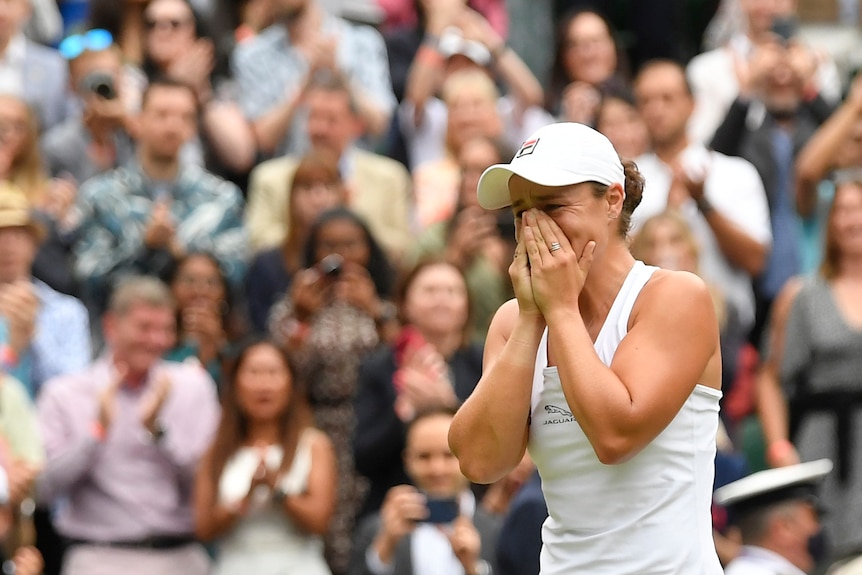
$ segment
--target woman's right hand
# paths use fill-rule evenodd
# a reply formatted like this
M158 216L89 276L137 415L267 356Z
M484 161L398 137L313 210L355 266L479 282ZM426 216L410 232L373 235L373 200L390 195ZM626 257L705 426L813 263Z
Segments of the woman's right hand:
M293 304L295 316L300 321L305 321L316 314L319 309L323 306L324 300L324 291L320 283L321 276L320 272L314 268L308 268L297 273L292 283L290 290L290 297Z
M527 254L522 221L520 215L515 218L516 234L518 239L513 260L509 267L509 274L511 279L521 315L542 316L533 294L529 260Z

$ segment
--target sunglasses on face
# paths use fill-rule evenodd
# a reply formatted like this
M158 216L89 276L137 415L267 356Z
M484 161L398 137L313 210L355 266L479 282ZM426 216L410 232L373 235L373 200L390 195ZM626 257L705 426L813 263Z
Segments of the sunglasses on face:
M58 46L58 50L65 59L71 60L76 58L86 51L100 51L108 49L113 43L113 37L109 31L102 29L93 29L81 34L75 34L64 39Z
M148 19L145 21L145 25L148 31L158 30L156 29L164 30L175 31L184 26L189 22L188 19L170 18L166 18L164 19Z

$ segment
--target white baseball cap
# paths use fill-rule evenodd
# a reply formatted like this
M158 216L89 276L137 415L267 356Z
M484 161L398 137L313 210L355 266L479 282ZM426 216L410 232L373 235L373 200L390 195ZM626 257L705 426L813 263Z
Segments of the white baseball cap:
M490 210L502 208L512 204L508 184L511 174L516 174L534 183L546 186L564 186L593 181L607 185L618 183L625 187L624 169L618 154L606 136L585 125L577 123L553 123L538 129L524 142L510 163L493 165L484 171L479 181L477 189L478 200L481 206Z
M814 461L760 471L726 485L716 490L714 494L715 501L722 505L743 509L752 509L784 500L799 499L808 499L816 501L816 489L821 480L833 470L833 462L827 458Z

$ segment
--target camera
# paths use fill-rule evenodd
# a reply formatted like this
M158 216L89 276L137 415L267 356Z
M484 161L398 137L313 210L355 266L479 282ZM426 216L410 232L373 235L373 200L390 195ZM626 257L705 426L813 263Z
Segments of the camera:
M81 88L83 92L91 92L104 99L111 100L116 98L117 94L113 76L109 73L96 71L89 74L84 77L81 82Z
M427 501L428 515L424 521L428 523L439 525L444 524L450 524L454 522L460 514L460 508L459 501L455 498L440 499L428 497Z
M321 260L318 265L320 271L323 275L325 277L334 279L339 277L342 271L344 262L343 257L338 254L333 253L333 254L328 255Z

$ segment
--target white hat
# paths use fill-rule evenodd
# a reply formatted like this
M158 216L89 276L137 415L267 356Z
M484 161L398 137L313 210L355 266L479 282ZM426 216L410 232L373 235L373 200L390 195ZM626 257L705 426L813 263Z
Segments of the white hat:
M477 190L478 200L481 206L490 210L502 208L511 205L508 181L513 173L537 184L547 186L565 186L592 181L607 185L615 183L625 185L624 170L618 154L609 140L599 132L585 125L576 123L556 123L544 126L532 134L522 145L509 164L497 164L486 169L480 178Z
M833 462L827 458L815 461L760 471L726 485L716 490L714 494L715 501L722 505L747 510L761 507L782 501L795 499L816 500L815 489L819 483L833 468Z

